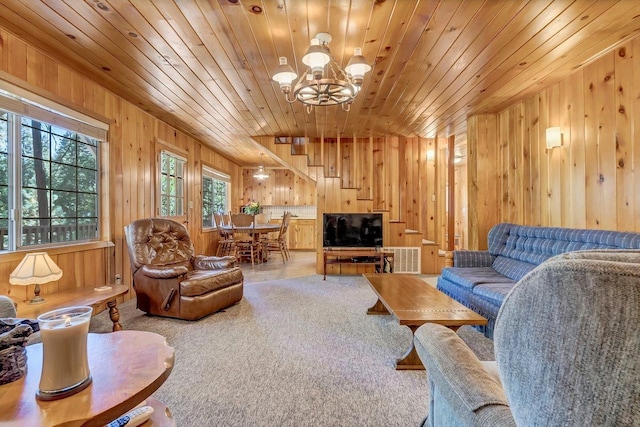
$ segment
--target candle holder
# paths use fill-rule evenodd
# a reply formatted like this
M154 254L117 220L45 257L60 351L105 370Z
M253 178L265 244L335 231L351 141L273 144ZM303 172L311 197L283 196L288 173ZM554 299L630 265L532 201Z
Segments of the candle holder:
M43 355L42 372L38 390L35 396L40 400L56 400L72 395L86 388L92 381L89 369L87 350L87 336L93 307L85 306L78 306L59 309L42 314L38 318L43 348Z

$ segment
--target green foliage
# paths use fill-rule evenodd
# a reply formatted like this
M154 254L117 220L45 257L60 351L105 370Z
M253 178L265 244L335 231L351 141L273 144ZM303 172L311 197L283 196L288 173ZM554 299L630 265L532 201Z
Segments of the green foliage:
M97 238L98 192L98 141L94 139L48 124L22 117L20 123L20 151L21 183L16 183L16 187L20 188L22 223L23 229L22 244L39 244L51 241L65 241L78 239L77 225L79 217L83 219L84 227L83 238ZM10 141L9 113L1 113L0 118L0 228L6 228L8 224L9 200L9 163L11 147L16 145ZM0 248L7 248L8 240L0 240ZM85 230L93 230L89 236ZM1 238L7 233L0 233Z
M226 182L207 176L203 176L202 205L203 227L214 227L213 214L216 213L225 213L228 211L227 200L228 200L227 193L228 185Z

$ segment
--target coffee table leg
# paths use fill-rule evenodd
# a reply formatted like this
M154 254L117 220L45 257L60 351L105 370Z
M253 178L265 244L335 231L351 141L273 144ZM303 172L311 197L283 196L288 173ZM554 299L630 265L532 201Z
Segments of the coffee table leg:
M117 308L117 301L110 301L106 303L109 310L109 314L110 318L113 323L113 328L112 330L113 332L122 330L122 327L119 322L120 317L119 312Z
M367 314L370 315L386 315L390 314L386 307L382 303L379 298L376 303L371 307L367 310Z
M405 354L401 358L396 361L396 370L423 370L425 369L416 351L414 344L413 336L418 327L419 326L407 326L411 329L412 335L411 343L409 348Z

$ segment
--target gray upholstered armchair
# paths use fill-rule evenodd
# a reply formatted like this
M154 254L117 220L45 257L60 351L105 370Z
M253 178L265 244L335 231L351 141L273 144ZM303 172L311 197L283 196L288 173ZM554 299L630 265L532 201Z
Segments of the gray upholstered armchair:
M138 308L148 314L191 320L195 320L232 305L241 300L243 295L243 275L234 256L219 257L213 256L194 255L194 248L186 228L181 224L171 220L160 218L148 218L134 221L125 228L125 232Z
M475 355L453 331L439 325L426 324L415 332L416 349L428 372L430 408L425 424L432 427L461 426L640 426L640 327L640 251L617 251L587 251L568 253L549 259L525 276L507 296L497 318L494 339L496 364L479 362Z

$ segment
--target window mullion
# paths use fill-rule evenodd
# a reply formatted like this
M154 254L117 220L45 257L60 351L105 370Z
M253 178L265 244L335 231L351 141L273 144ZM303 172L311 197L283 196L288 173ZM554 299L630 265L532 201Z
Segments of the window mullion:
M21 177L22 173L20 118L14 114L9 114L10 129L9 136L9 172L10 176L9 185L9 206L10 210L8 231L9 237L9 250L13 251L19 248L21 224L21 209L22 181Z

